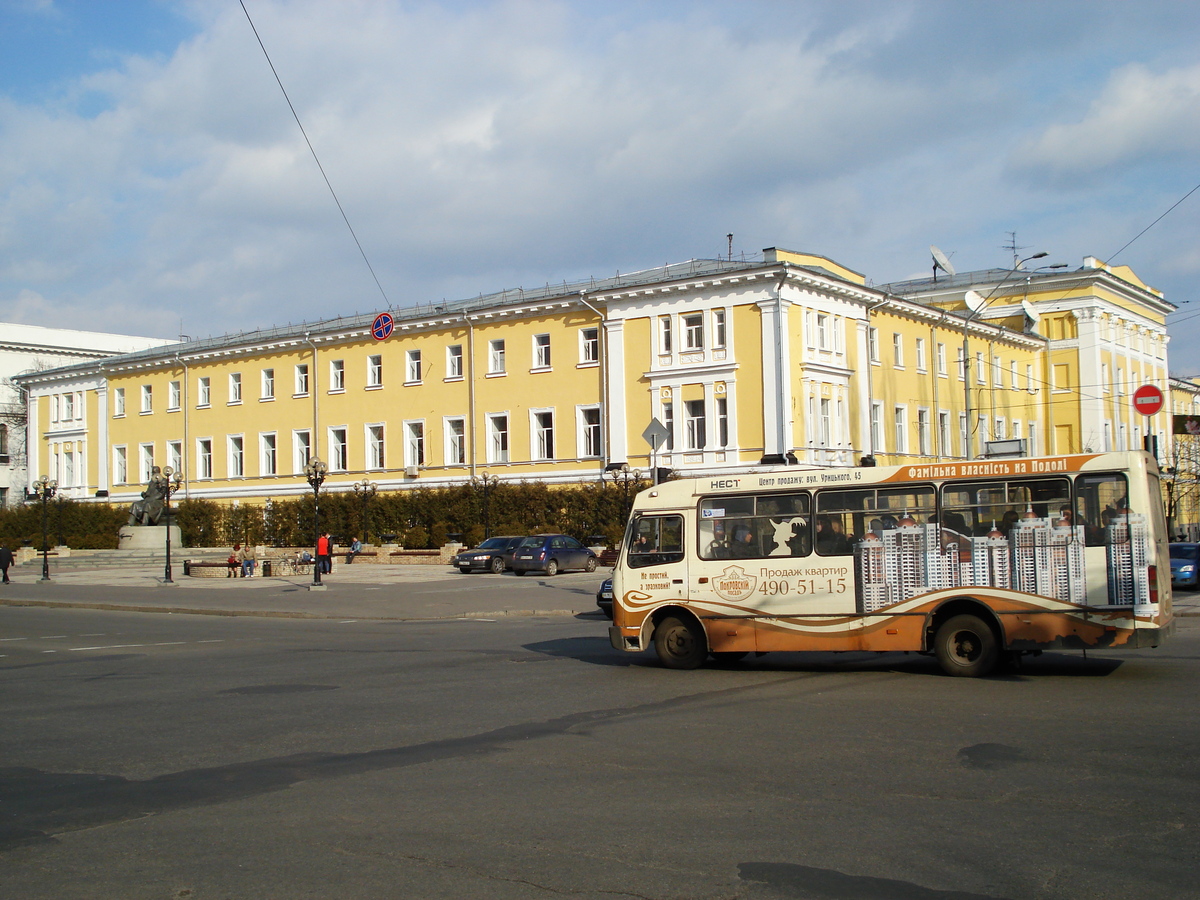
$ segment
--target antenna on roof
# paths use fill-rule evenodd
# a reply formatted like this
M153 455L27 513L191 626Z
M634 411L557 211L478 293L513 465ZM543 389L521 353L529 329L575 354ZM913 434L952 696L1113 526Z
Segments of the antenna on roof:
M728 257L729 261L732 261L732 249L733 233L727 234L728 248Z
M937 278L937 271L941 268L947 275L952 276L956 274L953 266L946 255L936 245L930 245L930 250L933 261L933 281L936 282Z

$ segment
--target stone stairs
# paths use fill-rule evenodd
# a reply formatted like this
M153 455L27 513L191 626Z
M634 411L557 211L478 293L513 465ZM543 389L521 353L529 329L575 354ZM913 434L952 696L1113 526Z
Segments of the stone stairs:
M69 556L58 556L53 550L50 554L49 563L52 571L110 569L124 569L165 565L166 552L165 547L154 550L72 550ZM219 562L228 559L230 548L171 548L172 565L181 567L185 559L212 562ZM20 566L25 569L41 569L42 557L40 553Z

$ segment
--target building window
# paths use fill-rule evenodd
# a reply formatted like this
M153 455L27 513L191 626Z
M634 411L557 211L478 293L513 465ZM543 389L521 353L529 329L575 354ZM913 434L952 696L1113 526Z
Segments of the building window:
M1015 359L1010 361L1010 388L1013 390L1018 390L1019 386L1018 382L1019 378L1018 371L1018 364Z
M421 466L425 464L424 445L424 423L419 421L405 423L405 466Z
M240 404L242 401L242 378L240 373L231 373L229 377L229 404Z
M420 350L410 350L406 352L406 383L420 383L422 380L422 358ZM376 356L371 358L372 360L379 361L380 357ZM380 375L380 381L372 382L375 384L381 384L381 373Z
M907 441L906 408L902 406L897 406L894 410L894 427L895 447L896 453L905 453L907 450Z
M555 452L554 439L554 417L552 411L533 411L531 415L533 435L534 458L540 460L549 460L554 459Z
M240 436L230 436L228 450L228 472L230 477L240 477L244 475L244 453L243 438Z
M1026 387L1028 392L1032 393L1036 391L1037 387L1034 376L1034 368L1032 364L1026 365Z
M182 454L183 450L181 441L172 441L167 443L167 454L168 464L174 472L178 472L182 473L183 467L183 461Z
M446 348L447 366L447 378L463 378L463 354L461 345L451 345Z
M924 338L917 338L915 343L916 357L916 367L919 372L927 372L927 362L926 343Z
M152 386L147 384L141 386L141 413L148 413L152 412L152 397L153 395Z
M872 453L883 452L885 449L883 441L882 428L882 403L874 402L871 407L870 416L871 446Z
M265 476L277 474L277 442L276 433L260 434L260 473Z
M948 375L947 368L946 345L939 342L936 346L936 357L937 373L942 376Z
M987 383L987 375L985 365L985 358L983 352L977 352L975 361L977 384L984 385Z
M309 366L306 364L299 364L295 367L294 390L294 396L306 396L309 392Z
M114 418L123 417L125 414L125 388L116 388L114 391L114 410L113 414Z
M682 320L685 349L692 351L704 350L704 329L703 324L704 318L702 313L683 315Z
M868 327L868 351L870 363L880 363L879 348L878 329L874 327Z
M113 448L113 480L114 484L126 484L128 479L128 472L127 449L125 446L118 446Z
M348 450L346 429L343 427L329 428L329 466L332 471L346 471L348 467Z
M994 440L1000 441L1005 439L1005 420L1001 417L997 417L995 421Z
M210 406L210 395L211 389L209 376L198 377L197 407L206 407Z
M508 416L504 414L488 415L488 447L487 462L492 463L507 463L509 459L509 445Z
M311 459L311 433L307 430L293 431L293 466L295 474L301 474Z
M537 334L533 336L533 368L538 369L548 369L551 365L551 359L550 334Z
M377 469L385 469L385 437L384 428L382 424L368 426L367 430L368 448L368 468Z
M730 433L728 409L728 398L720 397L715 399L718 434L718 446L723 449L730 447Z
M1031 456L1037 456L1039 451L1037 441L1037 427L1035 422L1029 422L1027 425L1027 454Z
M262 369L261 376L261 384L260 399L267 400L274 399L275 395L275 389L274 372L273 368Z
M180 409L181 397L181 383L177 380L172 380L168 386L168 411L177 411Z
M382 357L379 355L369 355L367 362L367 388L377 388L382 387ZM417 378L414 380L420 381L420 351L415 351L417 355Z
M918 409L918 453L923 456L932 455L931 446L931 429L930 414L928 409Z
M819 403L818 432L817 436L819 446L828 448L831 444L831 400L822 398Z
M959 347L956 352L956 366L958 373L958 377L960 381L965 380L967 374L966 369L967 363L963 348Z
M993 381L996 387L1003 388L1003 372L1002 361L999 356L993 356L992 364L993 366Z
M64 450L62 454L62 465L60 482L63 487L71 487L76 485L75 462L75 455L73 450Z
M816 313L816 332L818 349L822 350L826 350L830 349L829 331L829 318L828 314Z
M584 364L592 364L599 362L599 333L597 328L586 328L580 330L580 361Z
M75 399L74 394L68 393L62 396L62 419L66 421L70 421L74 420L76 416L75 407Z
M659 320L660 350L660 354L670 354L672 351L672 322L670 316L661 316Z
M505 349L505 341L501 339L489 341L489 374L501 374L506 372Z
M673 402L664 402L662 406L663 412L663 423L667 433L665 451L673 451L675 446L674 411L674 407Z
M939 444L938 451L940 456L947 456L952 455L952 452L949 413L944 411L940 411L938 417L938 422Z
M959 413L959 432L961 452L961 456L967 456L970 444L969 444L968 421L966 413Z
M445 418L445 445L444 460L446 465L464 465L466 460L465 422L462 418Z
M580 444L582 457L602 457L601 427L599 407L588 407L580 410L581 440Z
M726 347L727 338L726 317L726 311L722 309L712 311L713 336L712 341L712 345L714 349L722 349Z
M903 341L901 333L893 333L893 346L894 366L897 368L903 368L904 363L903 356Z
M343 392L345 389L345 367L344 360L332 360L330 363L330 383L329 392Z
M197 442L197 467L198 477L202 479L211 479L213 475L212 444L211 439L199 439Z

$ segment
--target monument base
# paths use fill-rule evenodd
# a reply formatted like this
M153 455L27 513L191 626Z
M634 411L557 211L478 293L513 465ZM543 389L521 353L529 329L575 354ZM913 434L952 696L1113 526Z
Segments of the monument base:
M120 528L118 534L118 550L160 550L165 552L167 538L166 529L171 529L170 539L172 548L182 550L182 542L181 531L178 525L136 526L125 525Z

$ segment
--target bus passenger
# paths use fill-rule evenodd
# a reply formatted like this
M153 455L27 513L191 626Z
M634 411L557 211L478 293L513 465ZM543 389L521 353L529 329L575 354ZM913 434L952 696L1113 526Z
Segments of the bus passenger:
M730 548L730 555L734 558L754 558L759 554L753 543L753 533L747 525L739 525L735 530L735 536Z

